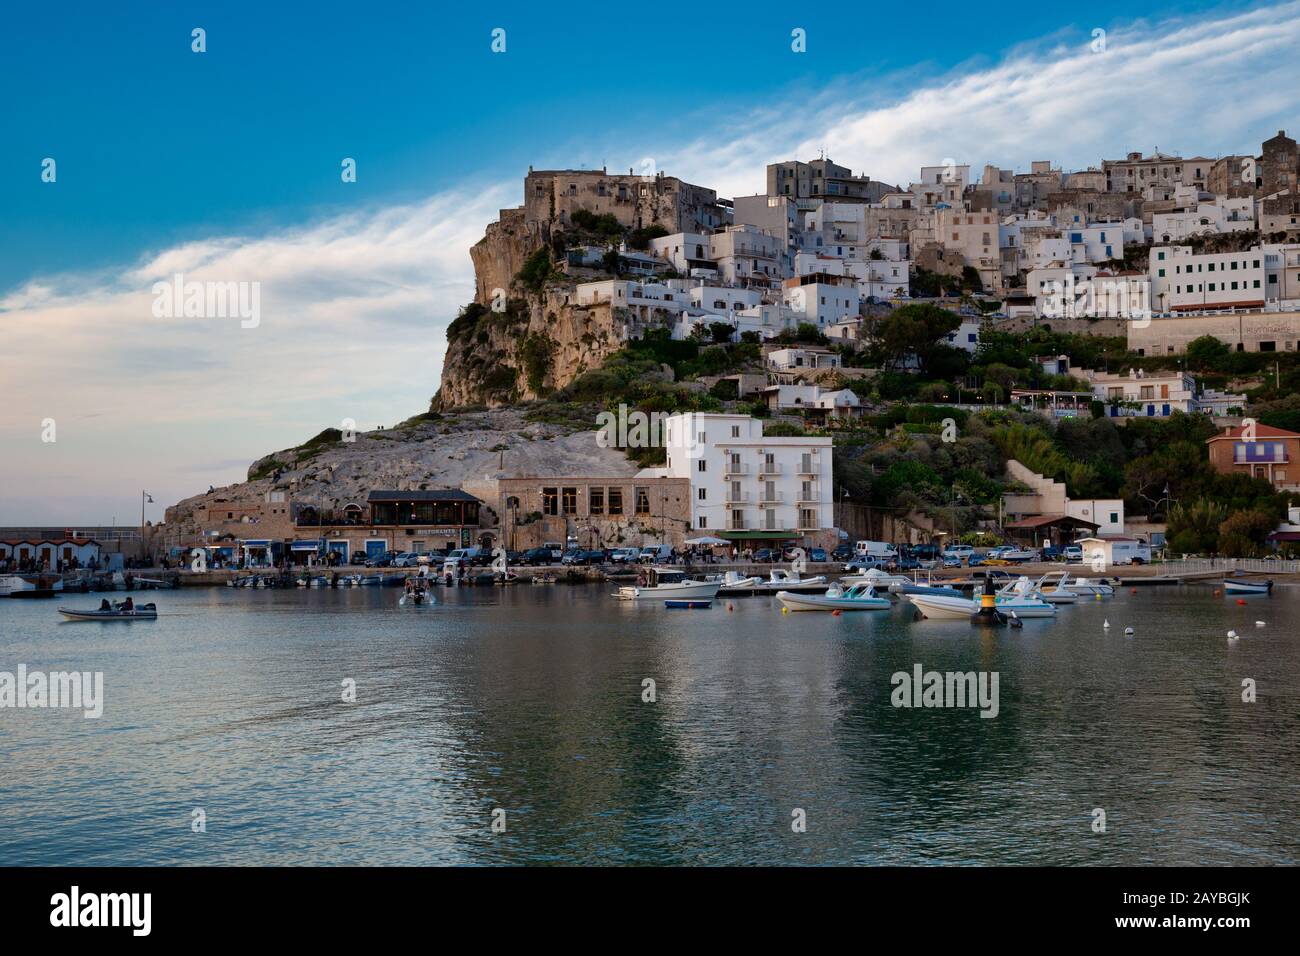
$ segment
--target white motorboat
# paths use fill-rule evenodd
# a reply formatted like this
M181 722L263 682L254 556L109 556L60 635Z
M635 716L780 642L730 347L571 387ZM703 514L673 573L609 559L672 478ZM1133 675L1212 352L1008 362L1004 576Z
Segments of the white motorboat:
M62 575L20 574L0 575L0 597L24 598L51 597L63 590L64 584Z
M437 604L435 596L427 591L411 591L403 594L399 600L399 606L420 606Z
M859 611L888 610L893 605L888 598L877 596L872 585L864 583L850 586L846 589L833 585L823 594L804 594L781 591L776 594L777 599L790 611Z
M656 567L650 567L638 570L638 584L620 587L616 595L620 600L639 601L647 600L660 601L667 599L714 599L722 585L720 580L707 581L688 579L682 569Z
M800 591L809 592L821 592L827 590L827 580L825 576L818 576L807 578L802 578L798 571L775 568L770 571L768 581L759 581L755 588L758 593L767 593L774 594L779 591L796 592Z
M1027 577L1022 577L998 592L995 598L996 609L1009 617L1014 610L1016 618L1055 617L1056 607L1035 594ZM947 595L914 593L904 595L905 599L914 604L927 618L954 619L969 619L981 606L980 598L955 598Z
M1105 597L1114 595L1114 587L1104 580L1096 580L1081 578L1076 578L1065 586L1071 591L1081 596L1099 595Z
M1059 572L1048 572L1042 575L1033 586L1033 593L1052 604L1072 604L1078 601L1079 595L1068 587L1069 572L1064 570Z
M746 576L735 570L729 570L719 579L720 585L719 594L751 594L763 580L756 576Z
M892 590L913 584L913 580L904 575L890 574L877 568L871 568L860 574L843 576L838 580L843 587L851 587L862 584L867 584L878 590Z

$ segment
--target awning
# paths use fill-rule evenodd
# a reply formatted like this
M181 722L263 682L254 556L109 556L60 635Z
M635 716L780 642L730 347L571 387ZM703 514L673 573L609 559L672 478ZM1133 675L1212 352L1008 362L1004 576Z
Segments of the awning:
M315 540L300 540L292 542L290 550L294 552L315 551L319 551L323 545L323 539L317 539Z
M240 544L246 548L250 547L261 548L268 547L271 543L269 539L260 539L256 540L250 539L248 540L241 540Z
M684 543L690 546L709 546L726 544L727 540L711 536L704 536L691 539L686 539Z
M729 541L754 540L790 540L799 539L804 536L796 532L766 531L719 531L719 536Z

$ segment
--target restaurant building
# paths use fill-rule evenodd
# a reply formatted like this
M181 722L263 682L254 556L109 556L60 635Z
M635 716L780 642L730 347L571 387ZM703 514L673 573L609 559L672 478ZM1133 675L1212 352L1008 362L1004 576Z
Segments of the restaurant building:
M521 550L553 543L591 549L665 544L679 548L691 531L690 482L687 478L639 475L634 477L522 477L498 479L501 532L507 550Z

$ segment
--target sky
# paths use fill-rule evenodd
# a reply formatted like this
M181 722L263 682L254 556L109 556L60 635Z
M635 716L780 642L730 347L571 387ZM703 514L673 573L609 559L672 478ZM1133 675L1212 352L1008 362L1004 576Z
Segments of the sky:
M500 208L520 204L526 168L655 168L732 196L761 192L767 162L825 154L856 172L906 185L923 165L954 161L1026 170L1036 158L1079 169L1137 150L1199 155L1251 153L1279 129L1300 126L1300 3L1153 3L1136 20L1131 4L1103 2L1063 10L1009 4L985 15L969 4L929 3L919 17L892 6L831 13L761 2L673 11L635 6L260 4L224 3L9 5L0 24L0 384L0 526L137 523L141 490L151 493L150 520L178 499L242 479L250 461L352 419L361 429L395 423L426 408L440 378L446 325L474 292L469 249ZM181 273L189 280L258 284L260 321L155 315L154 284ZM791 50L794 29L806 31L806 53ZM355 160L356 182L342 181L343 160ZM194 28L205 30L206 51L192 51ZM504 30L505 52L493 53L493 30Z

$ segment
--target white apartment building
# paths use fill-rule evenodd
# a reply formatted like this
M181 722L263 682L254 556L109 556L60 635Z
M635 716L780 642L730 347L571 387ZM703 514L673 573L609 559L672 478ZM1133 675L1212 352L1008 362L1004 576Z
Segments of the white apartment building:
M678 233L649 241L649 251L655 256L669 263L681 276L690 276L696 270L716 271L716 264L711 257L710 248L710 236L698 233Z
M609 304L617 308L627 309L636 317L646 322L657 315L675 315L686 310L690 304L689 295L668 283L615 279L577 284L575 293L578 305L592 305Z
M802 319L802 315L783 303L764 303L732 313L731 318L736 327L736 337L750 331L758 333L761 339L769 339L787 330L794 329Z
M855 278L858 294L862 300L874 299L880 301L907 297L910 293L910 262L905 260L899 261L868 258L847 263L848 274Z
M859 315L861 298L855 281L848 276L836 282L833 275L823 274L824 281L808 282L797 278L784 281L781 301L803 317L799 320L810 323L821 328Z
M1269 244L1263 246L1266 277L1265 289L1266 309L1282 311L1300 310L1300 244Z
M723 231L710 236L710 257L717 265L718 272L724 283L763 288L776 288L784 277L785 250L781 240L754 226L742 225L729 226Z
M1264 307L1266 295L1266 277L1264 265L1264 250L1259 247L1246 251L1197 254L1188 246L1166 246L1153 248L1150 254L1149 269L1153 309L1161 313L1194 312L1221 310L1259 310Z
M861 400L851 389L825 389L816 385L794 384L778 384L769 386L762 393L763 399L773 412L798 412L812 418L851 418L862 412Z
M957 330L948 334L947 338L950 345L963 349L973 354L978 347L981 322L972 320L964 320Z
M810 544L833 540L832 440L828 437L764 437L762 421L745 415L689 413L672 415L665 420L666 465L662 473L672 477L687 477L691 483L692 526L698 531L738 540L805 541Z
M762 302L762 293L756 289L700 284L691 286L686 290L691 305L701 310L723 315L755 307Z

